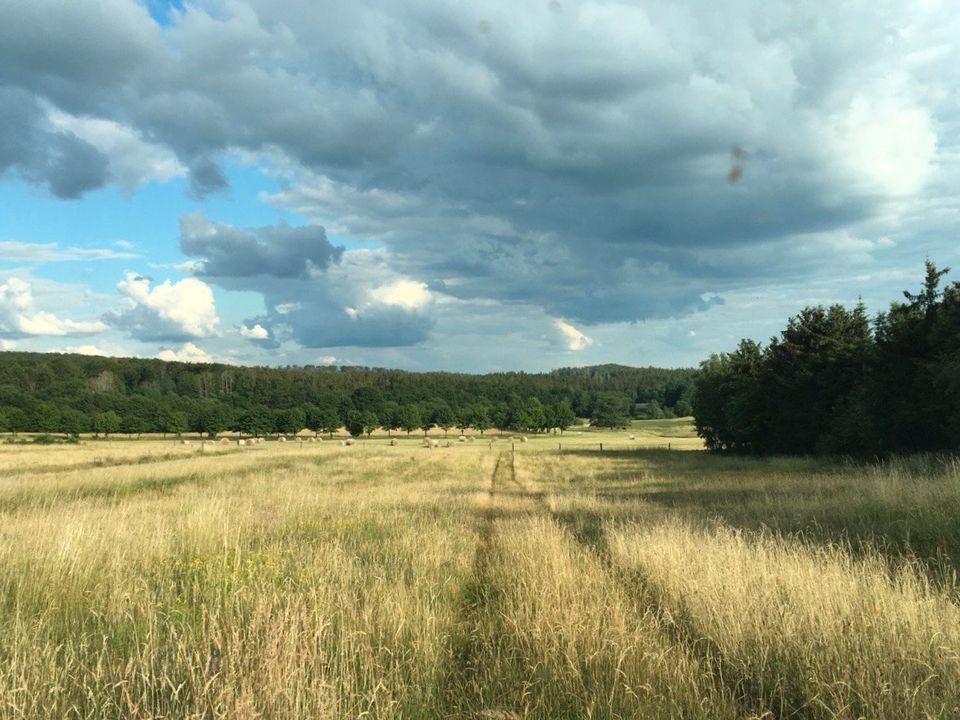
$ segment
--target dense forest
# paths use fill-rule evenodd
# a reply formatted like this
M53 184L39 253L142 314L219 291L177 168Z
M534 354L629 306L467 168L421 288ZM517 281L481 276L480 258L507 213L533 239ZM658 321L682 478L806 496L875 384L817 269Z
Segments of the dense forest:
M756 453L876 455L905 452L953 450L960 448L960 281L940 289L946 272L927 260L925 281L920 293L903 292L905 301L895 302L871 322L861 304L851 310L838 305L809 307L788 321L787 327L765 347L751 340L742 340L735 351L711 357L701 365L693 400L696 428L710 448Z
M196 432L211 435L230 429L252 435L299 432L302 428L331 433L344 426L355 435L381 428L411 432L418 429L468 427L482 431L491 428L531 431L570 427L579 418L590 418L594 424L611 427L626 425L630 417L658 417L690 414L694 369L635 368L615 365L563 369L537 374L517 372L480 375L449 373L420 373L361 367L298 367L278 368L180 363L146 359L93 357L77 355L0 352L0 432L94 433Z

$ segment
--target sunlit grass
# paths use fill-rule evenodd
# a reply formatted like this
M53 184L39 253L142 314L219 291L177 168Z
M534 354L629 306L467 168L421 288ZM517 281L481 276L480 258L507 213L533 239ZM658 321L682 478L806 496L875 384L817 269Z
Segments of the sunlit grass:
M960 469L951 458L923 458L866 466L802 459L759 460L605 445L622 434L583 431L584 446L556 448L556 437L466 442L430 450L413 437L392 448L380 437L346 448L336 443L267 443L253 448L176 446L171 442L91 443L50 449L0 445L0 604L0 718L478 718L688 718L792 717L949 718L960 714L960 615L954 575L960 542Z

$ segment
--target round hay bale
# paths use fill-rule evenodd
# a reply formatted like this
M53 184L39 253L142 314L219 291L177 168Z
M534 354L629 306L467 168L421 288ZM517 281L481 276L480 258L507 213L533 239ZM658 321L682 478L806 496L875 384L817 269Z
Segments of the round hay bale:
M399 445L399 441L395 438L392 438L389 443L391 447L392 446L397 446Z
M287 438L283 436L281 436L278 438L279 442L287 442Z
M630 434L629 437L630 440L636 440L636 438L635 434Z
M528 442L528 438L526 436L522 436L520 439L521 442L524 443Z
M460 435L458 439L459 442L466 442L467 438L463 435Z
M344 441L346 446L351 446L355 444L355 440L353 438L349 438Z

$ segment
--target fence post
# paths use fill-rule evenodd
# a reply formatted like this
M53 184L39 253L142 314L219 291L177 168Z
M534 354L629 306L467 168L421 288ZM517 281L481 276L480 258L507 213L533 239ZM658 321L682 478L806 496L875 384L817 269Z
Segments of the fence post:
M601 453L603 450L603 445L602 441L599 445Z

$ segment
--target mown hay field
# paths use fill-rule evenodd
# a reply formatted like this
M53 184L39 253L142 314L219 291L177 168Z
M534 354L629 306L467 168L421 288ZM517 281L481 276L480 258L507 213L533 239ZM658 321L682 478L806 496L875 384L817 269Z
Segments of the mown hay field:
M928 457L870 465L797 459L725 458L698 452L686 426L670 423L623 432L472 441L427 450L413 437L393 447L378 438L346 448L334 443L269 442L254 447L115 441L53 447L0 445L0 718L950 718L960 716L960 464L956 459Z

